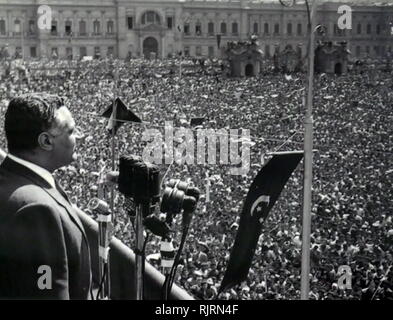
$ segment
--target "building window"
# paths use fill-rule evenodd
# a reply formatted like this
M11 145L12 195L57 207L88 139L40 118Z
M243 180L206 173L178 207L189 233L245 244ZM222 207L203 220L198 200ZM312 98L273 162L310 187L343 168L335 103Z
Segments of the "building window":
M184 26L184 34L189 35L190 33L190 24L189 23L185 23Z
M37 56L36 47L30 47L30 57L32 58L36 58Z
M82 21L79 21L79 34L83 36L86 35L86 22L84 20L80 20Z
M29 25L28 23L29 27L29 35L34 35L36 33L35 26L35 21L33 20L29 20Z
M209 46L208 49L208 54L209 58L213 58L214 56L214 47L213 46Z
M381 27L378 23L378 25L376 25L376 34L379 35L381 34Z
M339 29L337 24L334 24L334 35L339 35Z
M214 24L213 22L209 22L208 25L208 34L210 35L214 35Z
M167 17L167 27L168 29L172 29L173 27L173 17Z
M334 27L334 35L339 36L345 36L345 30L340 28L339 28L337 24L335 24Z
M0 19L0 35L5 35L6 33L6 25L5 20Z
M80 58L84 58L82 57L87 56L87 51L86 47L82 46L79 51L80 53Z
M196 56L201 56L202 54L202 50L201 46L196 46Z
M114 22L112 20L108 20L110 21L107 21L107 33L109 34L113 34L114 32Z
M93 23L93 34L95 35L99 35L100 33L100 21L96 20Z
M195 32L197 36L201 36L202 32L202 27L200 22L198 21L195 26Z
M302 56L302 47L303 46L299 45L297 47L297 53L301 58Z
M299 23L297 26L297 34L298 36L302 35L302 24Z
M133 17L127 17L127 22L128 30L132 30L133 28Z
M264 34L267 34L265 35L269 34L269 25L270 24L266 23L264 25Z
M237 22L233 22L232 25L232 33L233 35L237 35L238 33L238 26Z
M280 33L280 26L277 22L274 26L274 34L277 35Z
M73 58L73 51L72 47L66 47L66 57L68 60L72 60Z
M99 59L101 56L101 52L100 47L94 47L94 59Z
M359 23L357 26L357 33L359 36L362 32L362 25Z
M292 23L288 23L287 26L287 33L288 35L292 35Z
M53 59L57 59L58 57L58 51L57 47L52 47L51 50L51 58Z
M374 50L376 55L379 55L380 53L380 47L378 46L374 46Z
M226 35L227 31L227 24L224 22L222 22L220 27L220 31L222 35Z
M367 34L371 34L371 24L368 24L367 27L367 32L366 30Z
M156 12L152 11L146 11L142 16L141 22L143 25L146 24L160 24L160 17Z
M70 21L66 21L65 24L65 35L67 36L71 36L72 32L72 22Z
M22 48L18 46L17 48L16 46L15 55L14 54L15 59L23 58L22 57L22 52L23 54L22 49Z
M356 56L360 57L359 56L361 55L361 47L360 46L356 46Z
M366 53L369 54L370 54L370 46L366 46Z
M51 35L57 35L57 21L53 20L52 19L51 30ZM57 48L53 48L56 49L56 53L57 52Z
M15 34L20 34L21 32L21 24L20 20L16 19L14 22L14 30Z
M258 34L259 32L259 27L257 22L254 22L253 27L253 32L254 34Z
M270 58L270 45L265 45L265 56L266 58Z
M114 47L113 46L109 46L108 48L107 55L109 57L114 56Z
M190 48L187 46L185 46L184 49L184 56L189 57L190 55Z

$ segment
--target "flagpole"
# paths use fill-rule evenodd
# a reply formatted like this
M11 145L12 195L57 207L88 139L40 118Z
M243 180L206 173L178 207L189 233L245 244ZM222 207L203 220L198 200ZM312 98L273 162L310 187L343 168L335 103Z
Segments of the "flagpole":
M312 6L309 16L309 24L308 28L309 36L309 48L308 77L308 83L307 106L305 120L304 124L305 128L304 149L305 158L304 167L303 208L302 241L301 283L301 300L309 300L309 290L310 280L309 276L310 272L310 245L311 223L312 195L312 176L313 154L313 116L312 112L313 106L314 77L315 35L315 19L317 8L318 0L314 0ZM308 7L308 0L305 1Z
M25 17L23 17L21 24L21 29L22 27L21 34L21 39L22 59L24 62L25 57L24 42L24 21Z
M116 67L115 66L114 83L114 88L113 107L112 114L114 115L113 119L111 143L111 150L112 148L111 157L111 162L112 170L115 171L115 132L117 113L117 109L116 96L117 92L118 74ZM112 184L111 189L111 199L110 204L111 210L113 214L113 226L116 226L117 222L117 215L115 214L114 207L114 187Z
M179 73L179 78L181 81L182 77L182 66L183 56L183 52L181 52L180 60Z

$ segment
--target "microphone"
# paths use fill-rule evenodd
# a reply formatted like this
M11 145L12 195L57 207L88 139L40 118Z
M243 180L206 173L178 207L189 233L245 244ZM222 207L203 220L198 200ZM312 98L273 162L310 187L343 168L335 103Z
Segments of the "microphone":
M198 201L199 200L200 192L198 188L190 186L189 185L188 183L184 182L179 179L172 179L167 183L167 187L176 188L182 191L184 191L185 195L193 197Z
M104 183L109 184L113 184L117 185L118 183L119 176L119 172L115 171L113 171L106 173L106 175L104 177Z
M110 211L109 206L106 202L98 198L94 198L89 201L88 206L89 209L97 213L97 219L99 226L99 257L103 259L104 262L107 262L108 258L109 248L109 225L111 222L111 215Z
M109 212L109 208L108 204L104 201L98 198L94 198L90 200L88 204L88 208L93 211L97 211L97 213L105 215L111 214Z
M187 197L184 202L184 210L182 220L182 226L184 230L191 222L191 218L192 220L193 213L196 209L197 204L197 200L193 197Z
M154 216L149 216L145 218L143 223L146 228L150 230L153 234L162 238L168 238L171 231L171 230L167 224L156 217Z

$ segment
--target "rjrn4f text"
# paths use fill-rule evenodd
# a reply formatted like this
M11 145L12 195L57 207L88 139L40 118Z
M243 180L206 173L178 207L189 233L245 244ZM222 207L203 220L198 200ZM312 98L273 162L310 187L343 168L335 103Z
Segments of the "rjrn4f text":
M156 307L155 311L155 315L161 315L163 316L168 315L172 315L181 316L184 318L191 314L197 314L205 316L218 315L236 315L239 310L239 305L222 305L208 304L204 305L202 304L196 307L172 306L165 306L165 303L160 306Z

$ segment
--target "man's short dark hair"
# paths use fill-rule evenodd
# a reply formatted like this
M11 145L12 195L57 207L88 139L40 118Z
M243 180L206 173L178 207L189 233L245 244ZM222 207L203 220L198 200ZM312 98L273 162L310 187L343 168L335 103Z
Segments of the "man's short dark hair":
M41 133L50 129L53 125L57 109L64 105L64 101L61 97L44 93L27 93L14 98L10 102L5 117L5 132L8 144L8 149L10 153L32 150L38 146L38 137Z

